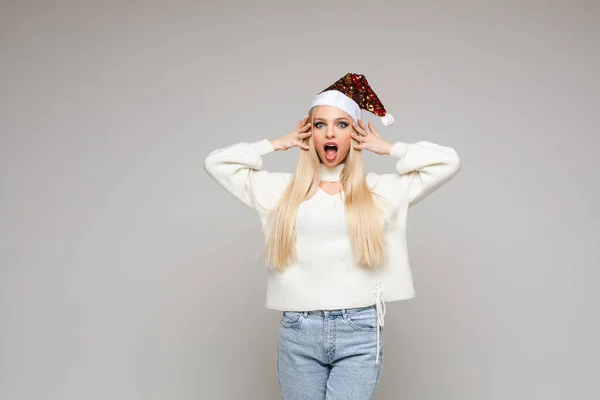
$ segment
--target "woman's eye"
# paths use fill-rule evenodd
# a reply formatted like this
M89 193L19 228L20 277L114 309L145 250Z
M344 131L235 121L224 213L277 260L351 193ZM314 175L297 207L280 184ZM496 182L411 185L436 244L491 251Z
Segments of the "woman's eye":
M344 122L339 122L338 124L342 129L347 127L349 126L348 123ZM325 124L322 122L317 122L313 125L317 128L321 128L322 124L323 125Z

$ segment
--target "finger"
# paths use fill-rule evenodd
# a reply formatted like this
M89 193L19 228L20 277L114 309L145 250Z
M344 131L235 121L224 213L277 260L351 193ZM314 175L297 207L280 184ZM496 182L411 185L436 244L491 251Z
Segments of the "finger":
M359 121L359 124L362 129L366 131L367 129L367 127L365 125L363 120L361 119L357 120Z
M351 137L360 142L364 141L365 139L365 137L357 134L353 132L351 133Z
M380 137L379 133L375 129L372 123L369 120L368 125L369 125L369 129L371 132L372 133L378 137Z
M311 131L307 131L309 132L300 133L299 136L300 138L304 138L308 137L313 134L312 133Z
M369 131L364 124L365 123L361 121L362 125L362 129L364 133L362 134L365 136L369 135L370 133Z
M301 133L311 129L311 125L309 122L308 124L294 130L298 133Z
M360 144L355 144L354 147L356 150L362 150L362 145Z
M309 146L299 141L294 141L294 144L299 147L305 150L308 150L309 148Z
M359 127L356 123L353 123L352 125L354 130L359 134L362 135L366 135L366 134L363 129Z

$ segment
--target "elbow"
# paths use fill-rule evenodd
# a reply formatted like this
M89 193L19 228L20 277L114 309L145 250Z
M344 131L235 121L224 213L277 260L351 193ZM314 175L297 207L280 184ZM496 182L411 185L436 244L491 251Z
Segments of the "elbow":
M204 159L204 170L208 173L212 175L212 173L217 167L220 161L218 160L219 154L222 150L223 149L216 149L208 153Z
M214 175L215 163L211 156L209 154L204 160L203 164L205 172L212 176Z
M447 166L448 164L452 176L456 174L460 171L461 165L461 161L459 156L455 149L451 148L451 150L449 153L449 157L447 161Z
M461 160L459 156L455 150L454 152L455 156L454 159L454 163L456 171L457 173L460 170L461 166Z

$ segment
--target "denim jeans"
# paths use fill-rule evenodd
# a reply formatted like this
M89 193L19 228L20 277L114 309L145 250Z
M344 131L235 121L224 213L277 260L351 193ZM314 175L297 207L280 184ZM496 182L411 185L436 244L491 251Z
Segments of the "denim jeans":
M368 400L374 397L379 381L383 360L383 329L377 323L376 305L372 306L335 310L303 311L283 311L280 323L280 336L277 353L277 374L283 400ZM380 349L377 349L377 329L381 329L380 334ZM379 350L379 363L375 362Z

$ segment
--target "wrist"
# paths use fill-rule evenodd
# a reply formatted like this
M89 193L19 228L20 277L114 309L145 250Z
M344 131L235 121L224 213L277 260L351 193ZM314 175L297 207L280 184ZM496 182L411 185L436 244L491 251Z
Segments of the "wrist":
M383 154L386 155L390 155L392 148L394 145L394 143L388 142L387 141L384 143L384 147Z
M408 143L398 141L394 143L391 149L389 154L394 157L399 158L403 158L406 153L408 149L409 145Z
M271 139L270 142L276 152L277 151L282 150L282 146L279 140L280 139Z

